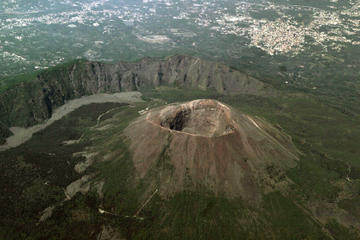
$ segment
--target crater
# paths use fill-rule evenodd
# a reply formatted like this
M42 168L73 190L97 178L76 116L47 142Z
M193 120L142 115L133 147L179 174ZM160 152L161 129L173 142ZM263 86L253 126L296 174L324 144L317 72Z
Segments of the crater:
M165 128L170 130L187 134L209 137L215 137L229 134L234 132L235 126L230 109L225 105L215 100L202 99L200 100L195 100L187 103L167 106L160 111L149 113L147 119L160 127Z
M275 184L271 175L267 170L268 166L273 166L278 172L283 173L288 169L296 166L298 160L296 147L291 143L291 138L260 118L250 116L215 100L201 99L183 103L175 103L152 109L141 115L129 124L124 131L129 140L129 147L138 179L144 179L148 182L156 182L159 190L159 195L165 197L173 196L177 192L192 189L196 190L200 187L204 187L216 194L223 195L230 198L240 197L246 201L255 202L260 202L262 187L267 193L270 189L284 189L283 180ZM166 152L166 168L159 168L159 160L163 157ZM146 192L154 191L155 186L151 184Z

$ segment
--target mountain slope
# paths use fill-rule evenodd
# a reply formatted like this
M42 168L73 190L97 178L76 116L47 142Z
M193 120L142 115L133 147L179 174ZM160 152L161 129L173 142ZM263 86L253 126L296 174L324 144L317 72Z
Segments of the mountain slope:
M274 98L261 98L248 95L218 97L231 111L231 115L223 107L217 108L212 105L189 112L188 104L168 104L172 100L165 98L184 92L193 94L192 99L212 98L210 91L207 98L202 91L176 90L164 95L163 101L156 95L146 95L148 101L125 106L113 104L94 104L82 107L35 135L26 144L0 153L2 175L1 200L0 236L4 239L112 239L302 239L359 239L358 194L360 174L356 162L352 164L333 157L332 153L334 149L346 157L343 145L333 147L329 145L337 129L346 135L339 135L333 142L346 144L348 151L359 157L358 146L350 141L360 138L358 132L349 133L339 126L324 120L323 116L328 116L356 131L357 122L338 112L308 99L275 98L279 101L274 104ZM248 151L239 151L246 140L253 143L251 149L259 155L252 156ZM285 133L290 134L301 154L294 149L292 141ZM330 150L320 149L318 145L319 139ZM150 114L152 123L143 121L146 114ZM247 177L234 180L238 173ZM295 160L288 152L295 154L301 159ZM280 157L273 157L276 150L280 150ZM304 120L308 131L311 135L304 133ZM253 192L261 198L251 198ZM252 188L235 188L242 185ZM162 88L156 91L170 91Z
M3 125L28 127L48 119L55 108L62 105L68 100L97 93L109 93L125 91L139 90L161 86L170 86L184 88L216 91L222 94L274 94L274 90L268 85L243 73L232 69L224 65L187 56L175 56L160 60L145 58L138 62L121 62L113 64L107 64L98 62L76 61L40 72L34 78L16 85L0 93L0 121Z
M161 196L171 196L178 192L200 188L208 189L218 195L222 195L232 198L238 197L254 204L262 198L263 188L268 190L279 187L285 187L287 183L286 178L274 185L271 179L271 172L275 172L279 175L283 175L286 170L295 166L298 159L296 150L292 143L290 138L264 121L242 113L238 113L229 107L215 100L202 99L180 104L174 104L151 111L141 116L124 130L124 134L130 138L130 148L136 171L137 178L147 182L152 191L158 189ZM154 170L160 163L165 169Z

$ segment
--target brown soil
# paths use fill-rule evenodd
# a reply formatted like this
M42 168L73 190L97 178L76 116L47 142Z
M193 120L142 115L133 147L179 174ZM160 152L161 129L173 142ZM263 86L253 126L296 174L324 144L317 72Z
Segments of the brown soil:
M196 136L215 137L229 134L234 132L234 124L235 124L231 118L231 112L229 108L219 102L211 100L196 100L188 103L177 105L171 105L168 107L161 110L160 113L154 112L150 112L147 117L147 120L162 127L190 134Z
M269 178L266 169L270 167L283 171L297 164L296 150L291 143L291 139L264 121L235 111L229 107L215 100L196 100L182 104L174 104L152 110L141 116L127 127L124 132L130 139L130 147L138 179L146 180L152 188L159 189L160 194L165 197L188 188L192 189L202 187L210 190L217 194L223 194L229 197L240 197L246 200L257 202L260 198L264 179Z

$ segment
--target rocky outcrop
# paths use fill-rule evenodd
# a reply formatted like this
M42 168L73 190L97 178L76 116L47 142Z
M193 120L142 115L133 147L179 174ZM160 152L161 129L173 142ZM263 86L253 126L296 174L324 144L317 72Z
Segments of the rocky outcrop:
M159 61L149 58L145 58L138 62L121 62L114 64L107 64L96 62L86 62L79 71L75 65L72 71L70 80L72 89L78 89L77 95L90 94L97 92L107 92L130 91L156 87L165 85L167 86L184 88L206 90L212 89L222 94L269 94L273 93L273 89L269 86L258 80L238 71L233 70L229 67L219 63L202 60L198 58L187 56L174 56Z
M138 62L122 62L111 64L79 60L41 72L34 78L20 84L0 94L0 121L7 126L18 126L27 127L43 121L51 116L54 109L62 105L68 100L98 93L112 93L122 91L131 91L157 87L162 85L183 88L207 90L211 89L223 94L273 94L274 90L268 85L245 74L218 63L202 60L196 57L184 56L174 56L161 60L156 60L149 58L145 58Z

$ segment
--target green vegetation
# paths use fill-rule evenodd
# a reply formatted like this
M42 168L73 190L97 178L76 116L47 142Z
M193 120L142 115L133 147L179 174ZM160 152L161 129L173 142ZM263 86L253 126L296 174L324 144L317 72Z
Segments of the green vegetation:
M71 201L66 201L63 205L58 207L54 210L52 218L49 219L37 227L30 230L30 236L23 235L17 239L35 240L36 239L50 239L54 240L58 239L75 240L96 239L97 233L101 230L101 226L105 219L101 215L97 210L97 207L100 203L95 192L92 192L86 195L77 194Z
M139 229L131 237L134 239L221 239L248 239L243 226L236 220L243 215L243 207L240 202L233 202L221 197L216 197L209 193L202 191L197 192L185 192L177 194L172 198L167 201L162 200L157 196L141 215L145 220L138 224Z
M360 123L358 113L353 112L357 117L349 117L348 113L332 105L327 98L321 99L310 95L289 93L283 96L267 98L258 96L248 96L244 95L234 96L222 96L204 92L190 91L183 92L176 89L165 91L161 89L153 92L144 92L144 96L149 97L161 98L168 102L179 101L183 99L189 100L199 98L213 98L226 103L241 111L264 118L280 128L292 137L294 142L301 153L299 162L297 167L288 171L287 176L294 181L293 191L290 195L290 201L300 204L304 201L308 202L321 199L327 202L337 202L339 194L343 190L333 183L345 179L349 173L352 179L360 179L360 163L358 158L360 151L357 145L360 140L360 133L357 127ZM348 210L356 208L358 201L354 200L341 201L340 206Z
M233 239L302 239L306 238L311 239L327 239L321 232L318 226L315 224L298 208L290 201L279 194L272 194L267 196L264 200L264 205L258 208L248 208L239 200L228 200L220 196L216 197L212 194L200 189L196 192L185 192L177 194L172 198L165 202L158 199L154 200L143 215L149 222L147 226L146 219L143 224L144 226L134 237L134 239Z
M10 76L1 78L0 81L0 92L10 89L16 86L20 83L30 81L36 80L36 77L40 71L36 72L31 72L23 74L15 75Z
M132 239L293 239L329 239L320 224L312 219L305 206L315 200L338 204L339 207L358 217L358 198L338 200L344 189L335 183L349 177L354 181L360 180L360 164L357 158L360 154L356 143L360 141L359 121L333 105L325 98L321 100L308 94L296 94L289 92L283 96L267 97L244 95L226 96L213 92L206 92L198 90L184 90L161 87L155 90L143 90L143 98L147 101L130 107L117 104L93 104L79 109L34 136L31 141L17 148L0 154L2 161L1 195L7 197L0 200L1 206L7 206L1 215L1 223L0 236L7 239L38 239L46 236L55 239L95 239L103 224L119 228L123 236ZM215 196L204 188L194 192L187 191L179 193L168 199L163 199L157 194L139 214L137 218L132 217L144 202L144 190L150 187L146 177L141 181L135 180L135 173L127 139L121 133L136 116L139 110L167 103L192 100L199 98L213 98L230 105L236 109L265 119L290 135L301 153L298 166L288 171L287 175L293 182L287 195L276 192L265 195L260 206L250 206L238 199L229 200L221 196ZM63 199L62 188L81 176L72 169L83 158L71 155L82 150L87 146L92 146L92 151L97 152L98 161L85 172L96 173L95 182L105 181L103 189L104 197L101 201L93 189L86 197L79 194L74 198L56 209L52 218L35 228L27 227L36 223L42 210ZM324 227L337 239L356 239L356 230L346 227L335 221L331 221ZM165 149L156 165L155 171L171 174L171 167L168 163L167 153ZM114 110L102 117L99 126L104 130L96 130L91 127L98 124L97 117L110 109ZM63 141L80 138L84 140L79 144L64 146ZM100 206L113 215L100 215L96 209ZM22 222L12 215L23 213ZM22 196L16 204L8 205L13 199L19 199L18 195ZM350 193L355 194L358 189L352 188ZM15 229L24 229L15 235ZM51 182L49 186L44 184L45 181ZM358 116L357 111L350 113ZM31 234L28 238L23 234Z
M329 229L330 233L334 236L336 240L356 240L360 238L360 235L354 228L348 229L341 225L335 220L331 220L326 224L326 228Z
M97 123L97 117L102 113L110 109L123 106L122 104L110 103L104 104L92 104L82 107L66 116L62 119L54 123L46 129L35 134L30 141L16 148L4 152L0 152L0 206L2 210L0 213L0 239L88 239L88 235L84 234L84 238L78 238L78 234L70 238L71 232L67 232L68 227L74 222L66 220L65 216L72 213L68 211L76 204L83 209L88 197L76 198L73 202L69 202L59 209L54 218L44 225L36 226L43 210L52 205L61 202L65 197L62 189L81 176L74 171L74 166L80 161L85 160L80 156L74 156L73 153L80 152L91 143L86 139L78 144L66 145L62 142L69 140L75 140L80 138L86 129L93 126ZM91 224L81 228L89 234L94 226ZM74 231L79 227L84 226L84 221L73 226ZM64 220L60 226L57 222L57 218ZM48 233L53 238L46 238ZM85 202L80 204L78 201ZM75 208L74 211L79 210Z
M82 64L83 60L75 60L70 62L41 71L35 72L30 74L20 75L12 77L8 77L0 81L2 83L0 86L0 124L7 126L21 126L26 127L34 125L49 118L53 111L53 109L63 104L66 100L70 100L79 95L85 95L84 90L79 88L76 93L70 86L68 80L70 76L79 77L83 65ZM77 71L75 71L70 74L75 63Z
M267 221L271 224L270 228L274 235L276 236L275 239L329 239L321 231L319 226L300 208L295 204L296 202L283 196L279 192L274 192L265 196L264 203L265 213Z
M40 76L53 77L59 75L59 73L63 74L65 69L67 69L75 64L79 64L85 60L79 59L81 60L76 60L68 61L68 62L51 67L45 70L33 71L27 73L9 76L0 78L0 93L9 89L11 89L17 86L22 83L32 82L37 80L38 76Z
M352 199L346 199L342 200L339 204L339 208L340 207L348 211L352 215L357 218L360 218L360 206L359 204L360 200L360 196L357 196ZM356 190L360 190L359 188Z
M0 82L0 145L10 134L9 125L30 126L48 118L52 112L47 103L47 93L61 89L61 93L53 95L54 108L75 97L86 94L84 89L76 89L75 94L63 79L68 79L74 64L81 70L83 60L75 60L59 65L55 64L81 56L102 61L138 60L145 56L161 58L176 53L192 55L224 63L270 84L280 92L276 97L268 97L244 95L226 96L210 91L172 89L165 87L143 90L145 102L130 107L117 104L93 104L79 109L37 134L27 143L0 154L0 239L52 239L97 239L103 225L119 228L123 237L131 239L251 239L316 240L320 239L353 240L360 239L359 230L342 224L360 219L360 86L359 69L360 63L359 35L354 32L357 22L356 1L323 1L281 0L264 3L257 1L247 4L237 1L214 1L201 7L194 5L205 1L180 1L176 4L169 5L152 1L124 1L125 7L114 8L114 0L89 6L79 1L21 1L5 1L0 8L2 15ZM290 136L300 152L298 165L285 173L292 182L288 189L264 195L260 206L250 206L239 199L230 200L201 189L195 192L185 191L165 200L156 194L136 219L132 216L144 202L144 192L150 185L147 178L137 181L127 139L121 133L137 115L140 109L161 104L187 101L199 98L213 98L230 105L235 109L267 120ZM255 22L265 18L275 24L273 29L283 22L295 28L294 37L305 32L304 43L293 45L300 53L281 53L271 56L259 48L251 45L255 42L251 30L257 27L259 32L266 22ZM47 207L61 202L64 198L63 188L81 176L73 167L85 158L73 154L88 150L98 153L96 163L83 174L95 174L92 190L86 195L78 194L55 209L52 217L37 225L41 212ZM165 148L151 174L172 174L172 168ZM320 202L327 206L331 216L320 223L311 215L322 210L315 207ZM149 34L166 36L170 41L159 44L145 42ZM100 181L105 181L103 188L104 199L100 199L93 186ZM96 117L110 109L116 109L103 116L99 124L103 130L93 128L99 123ZM348 218L336 215L335 207L350 214ZM84 22L74 22L75 12L82 14ZM65 145L63 141L81 139L77 144ZM325 37L326 41L315 39L319 32ZM99 214L99 206L112 214ZM35 71L31 70L53 65L47 70ZM148 14L149 8L156 9L156 14ZM75 78L82 72L74 70Z
M144 91L144 98L149 101L131 108L108 103L105 108L95 104L78 110L53 125L45 131L39 133L28 143L22 147L33 150L29 153L25 152L23 159L33 166L41 166L44 177L61 176L53 173L63 174L60 169L68 174L78 160L70 160L74 163L67 167L57 164L53 165L41 160L44 155L34 154L41 151L39 142L50 144L46 148L58 155L62 152L62 148L52 149L51 144L58 146L63 140L79 138L84 132L83 138L90 142L101 157L111 154L110 161L100 161L86 171L97 173L96 181L106 180L103 188L104 198L102 205L104 209L116 215L114 216L98 215L99 200L94 191L88 196L77 195L74 199L55 210L53 217L38 227L43 233L33 232L30 236L58 236L53 239L83 239L96 237L87 229L93 229L93 233L99 231L101 224L106 223L119 228L123 236L133 239L217 239L327 239L318 224L314 222L300 206L307 200L316 199L332 202L336 201L340 189L328 183L344 177L347 168L343 161L332 156L336 149L327 150L327 146L333 146L330 139L318 137L316 131L323 135L322 129L328 127L323 120L327 113L333 117L332 121L346 121L346 115L324 104L317 103L315 99L303 97L291 98L282 97L266 98L251 96L222 96L216 93L197 91L184 91L177 89L160 88L162 89ZM138 111L150 105L154 106L162 102L150 101L150 98L161 98L166 102L185 101L200 98L215 98L243 111L262 117L274 123L278 122L285 132L293 136L297 146L302 153L298 167L290 170L287 175L294 181L293 191L286 197L277 192L265 196L261 207L248 207L240 200L228 200L222 197L217 197L203 189L196 192L181 192L169 199L165 200L156 195L139 215L143 220L130 217L137 211L144 201L141 197L146 186L146 180L138 182L134 181L134 168L128 148L128 142L121 134L122 130L138 115ZM87 130L89 126L95 126L99 114L115 107L115 110L102 117L101 125L113 125L110 129L101 131ZM354 234L338 223L331 222L326 227L332 229L332 234ZM74 176L68 180L52 178L52 182L60 187L78 177ZM158 168L167 168L166 150L158 162ZM60 188L54 192L53 203L61 199ZM70 153L85 146L78 145L66 147ZM342 202L342 207L348 208L357 202ZM39 212L50 203L47 201L39 206ZM47 141L58 136L59 132L63 134L55 142ZM302 127L305 123L310 128L305 131ZM346 126L351 127L352 121L348 120ZM70 131L69 126L73 127L76 131ZM316 102L316 110L311 110ZM93 114L87 115L90 108ZM52 174L45 175L50 169ZM120 132L115 136L113 132ZM70 232L76 234L71 237ZM69 231L63 231L66 227Z

